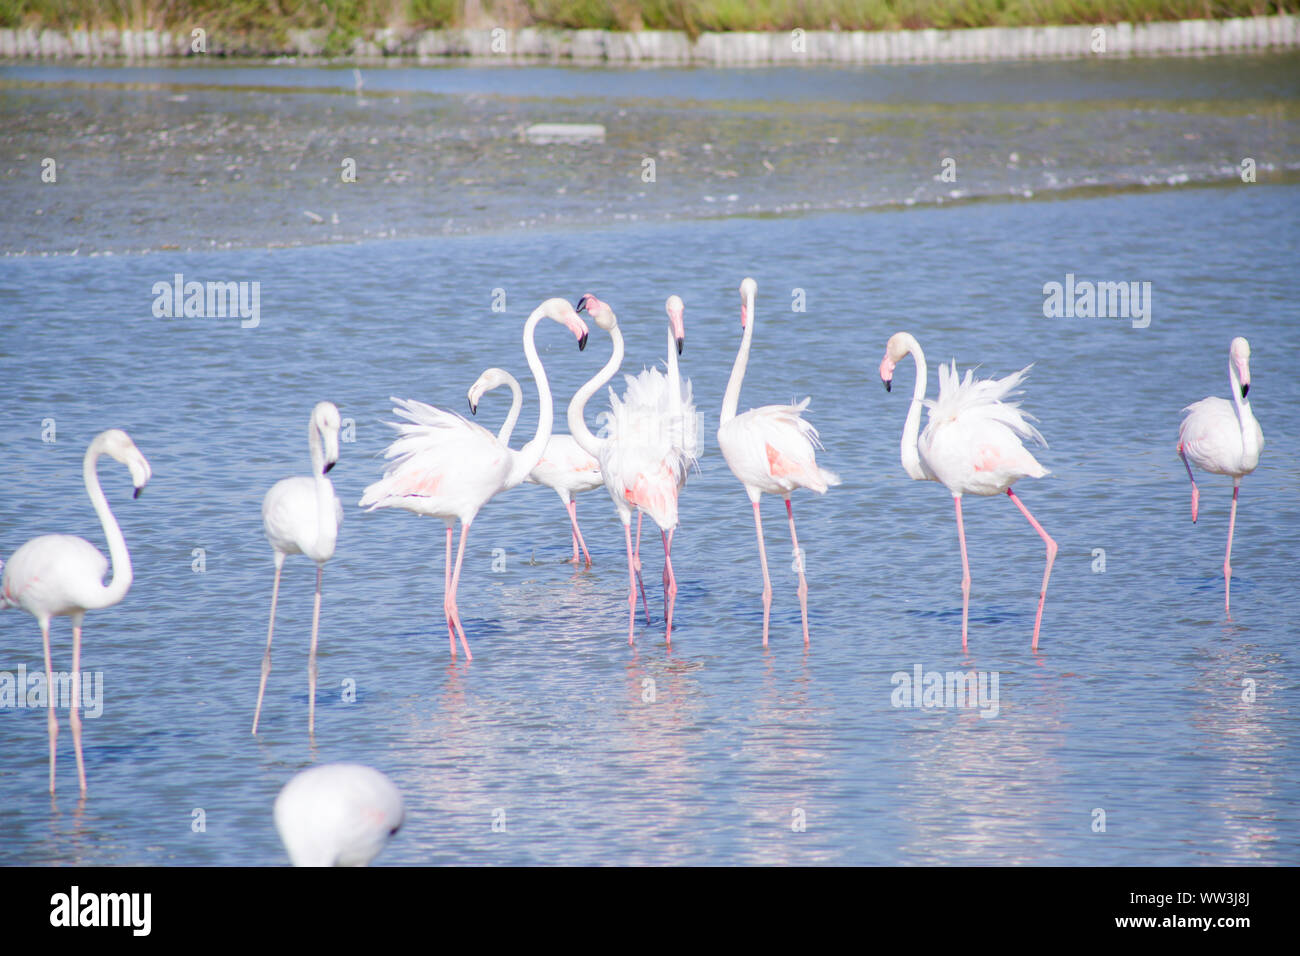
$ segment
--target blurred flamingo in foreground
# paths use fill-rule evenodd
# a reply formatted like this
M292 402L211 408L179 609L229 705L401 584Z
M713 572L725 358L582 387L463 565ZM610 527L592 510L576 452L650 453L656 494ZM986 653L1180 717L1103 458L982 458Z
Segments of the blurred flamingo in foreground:
M49 790L55 792L56 741L58 733L54 695L58 686L53 674L49 634L51 617L65 614L71 618L73 629L70 717L81 795L87 791L82 745L82 722L79 714L81 630L86 610L109 607L123 600L134 578L129 553L120 529L110 509L97 476L97 462L104 453L126 466L131 474L136 498L151 478L151 467L124 430L112 429L100 433L91 441L83 460L84 483L107 540L112 563L112 578L107 586L102 582L110 564L91 543L77 536L55 534L39 536L25 543L12 555L0 578L0 608L20 607L37 618L42 634L48 695L47 722L49 741Z
M274 803L274 821L294 867L365 866L377 856L404 822L404 804L400 793L385 774L361 764L336 763L313 767L296 775L281 790Z
M315 405L310 417L308 434L312 469L312 476L296 476L280 480L266 493L262 508L264 532L273 549L275 573L267 643L261 667L261 675L252 733L256 734L266 685L271 667L271 651L280 577L285 557L291 554L304 554L317 564L315 595L308 666L309 688L309 734L314 733L315 693L318 673L316 663L323 566L333 555L343 515L342 507L326 474L335 466L339 456L338 435L341 419L336 406L326 400Z
M927 378L925 358L917 339L904 331L891 336L879 372L886 389L890 391L895 365L910 353L916 365L916 383L900 446L903 469L915 480L934 480L946 486L954 497L963 571L962 650L966 650L970 580L961 504L963 493L990 496L1006 492L1046 543L1046 559L1031 649L1037 649L1046 591L1058 547L1009 486L1022 477L1043 477L1049 473L1022 444L1021 438L1031 439L1046 447L1046 442L1017 403L1003 402L1024 379L1030 367L1003 378L974 381L971 369L961 381L954 366L939 365L939 397L933 401L925 399ZM922 404L929 408L928 426L917 438Z
M552 297L541 304L526 321L523 333L524 351L537 386L540 409L536 435L520 451L511 450L492 433L460 416L416 401L393 398L396 414L408 423L392 423L399 436L384 453L390 460L383 477L366 489L358 505L370 509L394 507L441 518L446 524L446 562L444 607L452 656L456 655L457 633L468 660L473 660L460 619L456 599L468 531L479 510L494 496L523 482L541 459L553 427L553 406L548 380L534 343L535 329L543 317L564 325L576 336L580 350L585 347L588 329L567 300ZM451 557L454 520L461 521L461 535L453 574Z
M573 550L572 564L579 564L579 547L587 565L591 567L591 559L576 518L576 494L601 487L603 483L598 462L580 448L571 435L553 433L537 465L528 476L527 481L552 488L560 497L570 518ZM469 389L468 398L471 413L476 414L478 405L485 393L502 385L508 385L512 394L512 405L505 421L497 434L497 441L508 444L522 407L522 393L518 381L508 372L499 368L488 368Z
M767 646L772 592L763 538L760 509L761 493L780 494L785 500L799 579L798 594L801 606L804 643L808 644L807 588L803 558L795 529L790 494L800 486L823 494L832 486L840 484L840 477L816 464L815 452L821 446L816 428L802 416L810 402L810 397L797 404L763 406L737 415L740 392L748 362L754 327L755 280L746 277L741 284L743 337L724 397L717 436L722 453L734 475L742 482L752 503L764 581L763 601L764 605L763 645Z
M1231 567L1230 562L1238 496L1241 478L1256 468L1264 443L1261 427L1253 415L1247 396L1250 387L1249 342L1243 337L1235 337L1230 344L1228 369L1232 402L1216 397L1208 397L1184 408L1177 449L1192 483L1192 521L1197 522L1199 493L1188 459L1204 471L1234 477L1233 497L1223 571L1225 582L1225 613L1229 613Z

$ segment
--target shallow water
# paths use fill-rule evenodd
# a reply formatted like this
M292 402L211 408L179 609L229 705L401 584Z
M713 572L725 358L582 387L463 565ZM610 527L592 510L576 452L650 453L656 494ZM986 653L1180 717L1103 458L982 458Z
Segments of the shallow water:
M104 674L103 715L84 724L90 799L79 807L66 713L61 713L59 797L48 799L44 717L31 709L0 709L0 863L282 864L269 807L282 783L312 761L359 760L389 772L407 798L408 822L379 863L913 863L1215 864L1300 862L1295 576L1300 549L1297 382L1287 366L1300 347L1296 235L1300 186L1237 185L939 208L555 228L272 249L158 250L157 227L137 227L150 256L10 258L0 263L0 557L40 532L77 532L104 546L79 476L85 444L104 427L126 427L154 466L154 480L136 502L121 467L105 462L100 475L130 546L137 579L122 604L87 616L83 668ZM392 394L460 410L479 369L498 364L525 376L518 329L541 298L597 292L619 312L632 372L663 357L666 294L686 300L684 365L707 423L701 469L684 490L673 558L680 586L671 650L663 640L657 535L644 546L653 623L628 647L622 532L602 492L581 497L578 511L596 566L573 573L565 513L552 491L527 485L488 504L471 531L459 604L476 658L451 662L441 619L443 525L404 513L360 513L354 502L381 471ZM950 496L902 473L897 448L913 377L905 364L888 395L876 375L886 338L901 328L916 334L933 366L945 359L1000 375L1034 362L1023 398L1050 444L1038 457L1053 474L1016 489L1060 545L1037 655L1029 648L1043 557L1041 541L1007 500L969 500L964 508L973 582L969 654L960 651L960 567ZM813 643L804 650L781 502L763 503L774 591L771 645L761 647L761 586L749 503L715 447L716 415L739 336L737 284L747 274L758 280L757 328L742 408L807 395L841 487L793 499L809 577ZM262 733L249 736L273 573L258 506L274 480L307 470L306 417L326 397L357 429L331 476L346 509L338 550L325 572L316 741L307 741L305 666L313 574L304 558L287 562ZM1227 395L1226 344L1237 333L1252 340L1252 404L1267 440L1259 469L1243 481L1234 547L1233 616L1224 618L1221 569L1231 483L1204 475L1199 524L1189 522L1189 486L1174 447L1181 407L1208 394ZM243 330L236 319L154 319L152 285L179 272L188 278L261 281L261 325ZM1044 319L1042 285L1066 276L1153 283L1151 326L1120 319ZM977 669L999 675L997 716L969 708L895 708L891 675ZM585 353L548 322L538 341L558 396L567 396L608 356L608 339L595 329ZM40 667L39 629L25 613L0 614L0 671ZM55 667L70 662L70 628L55 622ZM478 415L494 428L509 401L494 392ZM527 379L521 439L535 426L536 398ZM507 312L492 312L493 289L506 291Z

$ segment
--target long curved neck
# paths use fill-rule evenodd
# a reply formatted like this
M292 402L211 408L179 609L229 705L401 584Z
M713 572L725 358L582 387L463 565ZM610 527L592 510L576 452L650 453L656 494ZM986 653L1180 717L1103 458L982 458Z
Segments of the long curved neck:
M751 296L746 303L746 322L741 344L737 355L724 397L719 419L720 426L725 424L735 417L739 401L741 387L747 366L751 345L754 326L754 301Z
M536 382L539 404L539 413L537 429L533 439L518 452L512 454L513 464L505 486L512 487L522 482L541 460L545 447L551 436L553 427L553 401L547 377L534 343L536 327L545 313L540 306L526 322L523 335L524 349L528 364Z
M611 358L597 373L575 393L568 407L567 422L569 431L580 447L589 454L599 457L604 441L591 433L586 424L584 416L585 406L591 396L609 381L621 365L624 355L624 344L620 329L616 324L610 331L613 347Z
M325 460L322 437L314 419L309 424L309 444L311 455L316 498L317 524L317 550L332 553L336 542L338 529L334 504L336 496L331 482L324 474Z
M1261 450L1258 443L1259 425L1254 417L1248 398L1241 395L1241 382L1234 364L1230 356L1229 361L1229 370L1231 394L1235 405L1241 431L1243 454L1243 463L1253 468L1257 462Z
M914 391L900 444L901 460L904 469L911 478L918 480L926 480L929 476L920 462L918 446L919 429L924 398L927 387L927 375L925 358L919 343L914 339L910 339L909 352L914 360L916 371Z
M512 404L509 412L497 435L498 441L507 446L520 414L522 405L522 391L518 380L508 373L505 373L505 382L510 388L512 395Z
M99 607L111 606L121 601L132 584L133 574L130 557L122 532L111 511L97 476L97 461L104 452L101 443L97 440L92 442L85 455L83 466L84 483L95 511L101 522L108 543L112 568L112 577L109 584L102 591Z

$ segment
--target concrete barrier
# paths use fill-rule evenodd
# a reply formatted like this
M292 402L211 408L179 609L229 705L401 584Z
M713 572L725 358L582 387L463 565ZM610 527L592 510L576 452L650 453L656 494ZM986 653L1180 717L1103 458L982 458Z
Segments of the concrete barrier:
M353 41L352 55L363 60L405 55L423 60L463 57L486 60L635 64L688 64L724 66L823 64L859 64L1232 53L1300 47L1300 16L1282 16L1148 23L898 31L823 31L703 33L693 40L683 32L646 30L633 32L528 28L512 31L481 29L418 30L379 28ZM189 31L76 30L70 33L24 28L0 30L0 57L12 59L150 59L193 55ZM321 56L326 46L324 30L290 30L283 49L263 49L265 55ZM207 34L207 55L224 55L232 49L217 32Z

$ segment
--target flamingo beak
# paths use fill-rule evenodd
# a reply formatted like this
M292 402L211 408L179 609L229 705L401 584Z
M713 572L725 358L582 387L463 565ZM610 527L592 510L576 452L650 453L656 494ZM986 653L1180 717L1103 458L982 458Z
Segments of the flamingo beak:
M585 346L587 342L588 336L587 332L583 332L578 339L578 346L580 351L585 350Z
M588 297L588 295L584 295L575 303L574 308L576 312L580 313L585 310Z
M1242 397L1244 398L1246 397L1250 387L1249 383L1243 383L1241 389Z
M468 404L472 414L476 415L476 402L471 400Z
M895 368L895 363L891 361L887 353L881 363L879 372L882 381L887 392L891 392L892 375Z
M677 352L679 356L683 353L684 337L678 336L675 341L676 341Z
M139 487L135 487L133 494L133 499L138 499L142 490L143 489Z
M331 461L325 464L322 474L328 474L332 469L337 462Z

